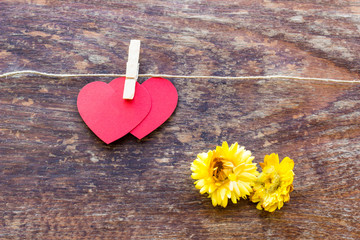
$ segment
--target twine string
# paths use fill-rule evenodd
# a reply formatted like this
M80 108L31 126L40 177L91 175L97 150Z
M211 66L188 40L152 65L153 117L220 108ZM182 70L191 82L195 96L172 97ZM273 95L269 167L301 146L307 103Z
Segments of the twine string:
M196 76L179 75L157 74L139 74L138 77L152 77L173 78L196 79L217 79L240 80L250 80L273 79L285 79L294 80L317 81L329 82L342 83L355 83L359 84L360 82L359 80L345 80L325 78L303 77L282 75L254 76L238 76L234 77L222 76L204 76L200 75ZM30 70L26 70L22 71L16 71L0 74L0 78L5 78L17 75L37 75L56 78L83 77L125 77L125 74L58 74L42 72Z

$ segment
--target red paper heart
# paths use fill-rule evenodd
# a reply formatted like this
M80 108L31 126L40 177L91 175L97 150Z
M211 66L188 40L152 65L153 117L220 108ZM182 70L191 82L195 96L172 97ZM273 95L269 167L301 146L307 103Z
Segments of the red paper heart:
M152 104L151 109L149 113L143 121L136 127L130 133L139 139L141 139L153 131L165 122L171 115L174 111L177 105L178 97L177 90L169 80L162 78L150 78L140 85L147 89L151 97Z
M103 141L108 144L120 138L128 133L133 129L144 119L151 109L151 98L146 88L137 83L136 84L134 100L126 100L122 99L124 86L125 78L117 78L108 84L101 82L92 82L83 87L78 95L77 104L80 115L89 128Z

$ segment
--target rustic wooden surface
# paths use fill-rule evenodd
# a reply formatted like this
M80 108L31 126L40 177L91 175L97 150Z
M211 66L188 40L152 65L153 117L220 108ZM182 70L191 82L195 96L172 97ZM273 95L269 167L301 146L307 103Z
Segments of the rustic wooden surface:
M76 100L79 90L88 83L98 80L109 82L111 78L72 78L62 79L34 76L21 76L0 80L0 239L229 239L234 238L275 239L359 239L360 233L360 124L360 84L342 84L281 80L250 80L246 81L186 79L171 79L179 92L179 103L176 112L164 125L140 142L130 135L109 145L102 143L85 125L77 112ZM128 46L130 38L142 40L140 73L235 76L276 74L343 79L360 79L360 2L348 0L273 0L213 1L178 0L168 1L152 0L146 1L116 0L108 1L86 0L1 0L0 5L0 73L28 69L57 73L125 73ZM225 140L231 143L237 141L252 151L257 163L263 160L264 155L274 152L293 158L295 162L294 191L291 195L291 201L280 210L271 214L257 210L254 204L244 200L236 205L231 204L225 209L212 207L210 200L195 189L191 177L190 165L197 153L211 149Z

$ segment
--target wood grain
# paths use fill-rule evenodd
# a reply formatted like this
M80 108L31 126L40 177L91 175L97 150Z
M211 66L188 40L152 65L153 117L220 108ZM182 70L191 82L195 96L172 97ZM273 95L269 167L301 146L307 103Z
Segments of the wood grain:
M360 239L360 164L360 85L280 80L250 80L246 81L185 79L171 80L178 90L179 103L176 111L166 123L140 142L130 135L108 145L102 143L85 125L77 112L76 99L79 90L88 83L99 80L108 82L113 79L83 78L67 78L61 79L33 76L20 76L0 80L0 239L269 239ZM0 6L0 72L30 69L55 73L125 73L129 39L141 39L140 73L235 76L275 74L342 79L360 79L360 2L347 0L243 1L190 1L176 0L170 1L24 0L2 0ZM272 214L257 210L254 204L244 200L235 205L231 204L225 209L212 207L211 201L196 190L190 177L190 165L198 153L212 149L223 141L238 142L253 152L257 163L262 161L265 154L276 152L282 157L288 156L295 160L294 191L289 202L281 209Z

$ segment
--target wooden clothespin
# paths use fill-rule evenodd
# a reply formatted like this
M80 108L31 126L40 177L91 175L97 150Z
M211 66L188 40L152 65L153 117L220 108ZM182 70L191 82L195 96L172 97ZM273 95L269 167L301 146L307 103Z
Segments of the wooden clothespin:
M129 49L128 60L126 70L126 78L124 86L123 97L123 99L127 99L131 100L134 98L135 92L135 88L138 77L139 67L140 44L140 40L131 40L130 43Z

